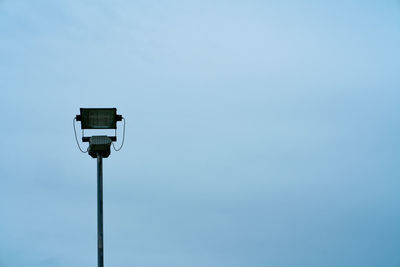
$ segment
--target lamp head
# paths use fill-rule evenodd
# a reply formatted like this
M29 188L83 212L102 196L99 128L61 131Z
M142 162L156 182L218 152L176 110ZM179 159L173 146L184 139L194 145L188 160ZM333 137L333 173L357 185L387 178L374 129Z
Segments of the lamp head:
M117 111L116 108L80 108L80 114L76 116L76 120L81 122L81 129L117 129L117 121L122 121L122 115L117 115Z
M80 108L80 114L75 116L74 122L74 126L75 138L77 142L78 146L82 152L89 152L89 155L95 158L99 156L106 158L110 155L110 147L112 143L117 141L117 122L124 120L123 131L123 137L121 146L117 150L113 144L115 150L118 151L122 148L124 142L125 136L125 120L122 116L117 114L117 108ZM115 136L98 135L89 137L84 135L84 129L95 129L100 130L115 129ZM75 127L75 120L81 122L82 136L82 142L89 142L89 146L87 151L83 151L80 146L78 142Z

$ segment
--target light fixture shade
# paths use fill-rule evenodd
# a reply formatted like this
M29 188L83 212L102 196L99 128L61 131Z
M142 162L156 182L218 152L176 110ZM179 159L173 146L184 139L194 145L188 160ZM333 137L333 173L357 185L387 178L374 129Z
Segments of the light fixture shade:
M116 108L80 108L80 112L81 128L84 129L117 129L117 112Z

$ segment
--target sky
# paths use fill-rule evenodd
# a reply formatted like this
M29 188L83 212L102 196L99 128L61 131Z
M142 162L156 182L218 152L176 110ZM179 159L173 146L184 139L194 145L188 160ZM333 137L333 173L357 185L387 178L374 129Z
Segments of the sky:
M400 2L395 0L259 1L185 1L1 0L0 5L0 135L2 151L0 158L0 267L97 266L96 160L80 152L75 143L72 121L80 107L116 107L126 120L126 137L124 147L104 160L104 232L105 266L222 267L244 266L303 267L400 266L400 196L399 192L400 110ZM119 123L118 141L122 135Z

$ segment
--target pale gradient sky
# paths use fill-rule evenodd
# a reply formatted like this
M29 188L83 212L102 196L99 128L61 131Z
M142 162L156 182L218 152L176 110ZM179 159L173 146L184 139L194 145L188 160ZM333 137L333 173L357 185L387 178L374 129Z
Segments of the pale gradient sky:
M178 267L322 267L400 267L400 172L399 168L400 134L400 1L339 0L335 1L150 1L2 0L0 4L0 110L1 114L0 197L0 267L87 267L96 267L96 161L78 151L74 139L71 121L81 107L115 107L127 118L127 133L125 147L104 160L104 198L105 266Z

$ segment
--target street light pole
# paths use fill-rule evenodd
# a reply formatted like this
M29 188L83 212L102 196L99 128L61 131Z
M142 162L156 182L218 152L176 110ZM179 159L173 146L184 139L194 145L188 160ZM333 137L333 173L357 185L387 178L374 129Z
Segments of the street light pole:
M74 118L73 123L75 138L78 146L81 152L86 153L86 152L93 158L97 158L97 233L98 263L98 267L104 267L104 246L103 223L103 158L108 158L111 152L110 148L113 144L114 150L119 151L123 145L125 137L125 120L122 116L117 114L117 108L80 108L80 114ZM115 129L115 136L97 135L89 137L84 137L84 129L95 129L100 130L111 129ZM81 121L82 137L82 142L89 142L89 145L86 151L85 151L80 147L76 133L75 122L77 121ZM117 121L124 121L123 132L123 137L121 146L117 149L116 149L113 143L117 141L116 129L117 129Z
M103 236L103 170L102 157L100 153L97 153L97 216L98 244L98 267L103 267L104 265Z

